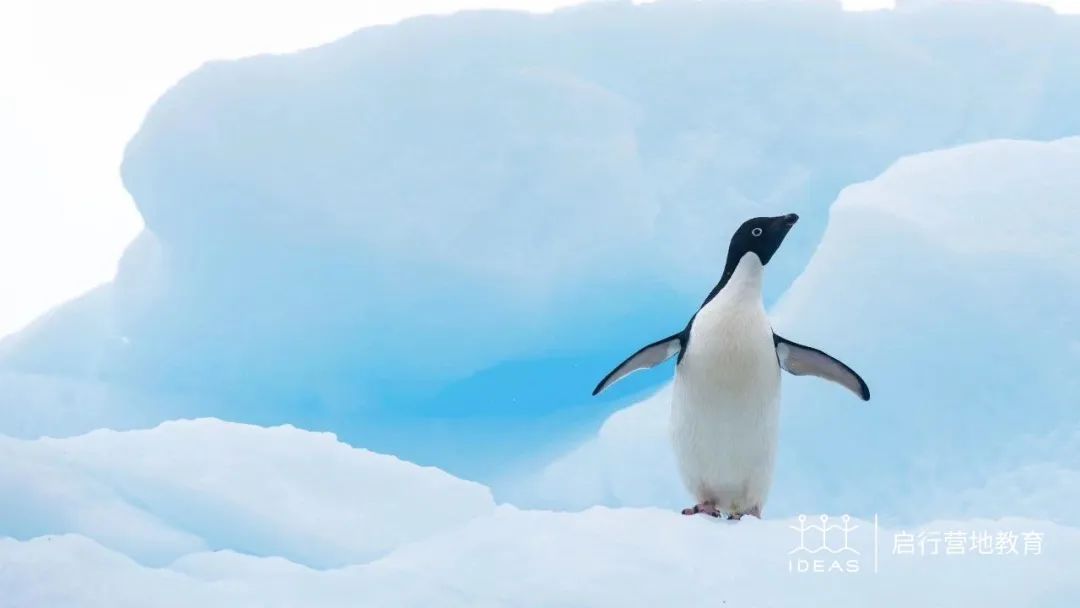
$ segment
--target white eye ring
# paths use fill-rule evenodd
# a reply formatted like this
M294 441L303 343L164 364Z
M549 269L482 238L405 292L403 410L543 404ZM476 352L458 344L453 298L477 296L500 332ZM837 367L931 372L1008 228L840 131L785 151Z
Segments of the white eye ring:
M760 227L756 227L751 230L751 234L755 237L757 237L761 235L763 231Z

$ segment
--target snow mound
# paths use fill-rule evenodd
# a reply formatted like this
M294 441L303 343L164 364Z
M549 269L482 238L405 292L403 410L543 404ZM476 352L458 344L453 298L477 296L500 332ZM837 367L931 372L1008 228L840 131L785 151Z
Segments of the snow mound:
M583 509L593 505L683 507L687 496L676 469L668 435L668 420L670 412L670 389L666 387L655 394L638 403L617 412L607 419L594 437L534 473L506 484L498 496L516 504L542 508Z
M654 510L596 508L573 514L501 508L464 526L399 549L374 562L330 570L314 570L276 558L259 558L228 552L192 554L165 568L145 567L78 535L43 537L24 542L0 539L0 588L12 605L78 605L84 608L212 605L273 607L312 606L644 606L693 605L752 606L805 606L808 597L827 606L879 606L948 605L1072 607L1080 597L1080 582L1074 577L1080 530L1022 519L938 522L916 530L879 530L876 562L872 521L851 520L846 523L856 528L843 546L838 536L830 540L831 548L849 547L834 555L807 554L800 547L816 547L811 539L801 545L797 520L747 521L731 524ZM969 537L1015 533L1015 554L979 551L983 544ZM939 539L937 553L893 554L894 546L906 546L905 536ZM947 555L940 541L946 533L962 535L963 555ZM1030 533L1040 534L1037 555L1026 539Z
M4 606L156 607L167 606L293 607L298 606L639 606L715 604L733 606L802 606L808 596L834 606L950 604L1074 606L1080 595L1076 571L1080 529L1025 518L939 520L906 529L878 526L876 520L818 515L734 522L683 516L674 510L593 507L579 512L553 512L493 504L488 489L438 471L340 444L333 436L286 427L264 428L205 419L171 422L147 431L99 431L69 439L0 440L0 494L0 594ZM624 414L608 428L653 432Z
M0 534L23 538L49 534L78 533L149 565L161 565L191 552L227 548L252 554L282 556L296 562L324 566L363 561L491 511L494 507L488 488L452 477L443 472L345 445L330 434L305 432L291 427L264 428L209 419L168 422L149 430L120 432L101 430L77 437L28 441L0 437L0 458L7 464L0 468Z

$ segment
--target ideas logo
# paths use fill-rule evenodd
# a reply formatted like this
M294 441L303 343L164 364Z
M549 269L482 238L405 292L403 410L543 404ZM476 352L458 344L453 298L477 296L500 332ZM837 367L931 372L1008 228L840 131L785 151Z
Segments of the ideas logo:
M853 522L851 517L845 514L837 518L822 514L817 519L820 523L813 523L807 515L798 515L798 526L788 526L799 534L799 545L789 552L788 571L794 573L858 573L862 567L861 560L865 551L860 551L856 546L867 541L865 534L855 535L854 533L864 527ZM877 571L878 522L876 516L873 523L872 537L873 570Z
M983 559L1017 559L1027 556L1042 556L1044 533L1036 530L1018 531L1003 529L944 529L922 528L912 532L901 530L892 532L891 552L887 547L883 555L879 548L880 528L877 514L872 521L860 521L846 514L836 517L823 514L818 516L797 515L797 525L787 526L797 534L797 545L788 552L788 572L797 574L816 573L835 574L878 573L881 558L893 563L919 558L931 560Z

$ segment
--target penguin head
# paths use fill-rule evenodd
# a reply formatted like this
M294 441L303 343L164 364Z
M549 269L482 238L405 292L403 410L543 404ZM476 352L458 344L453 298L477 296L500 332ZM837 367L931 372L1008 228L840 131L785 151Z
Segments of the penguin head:
M779 247L790 230L798 220L798 214L792 213L780 216L752 218L743 223L733 235L729 246L728 259L729 263L738 261L747 253L755 253L763 265L767 264Z
M734 234L731 239L724 272L720 280L702 304L702 308L708 304L725 286L747 253L752 253L759 259L762 266L768 263L798 219L798 215L791 213L782 216L753 218L743 223Z

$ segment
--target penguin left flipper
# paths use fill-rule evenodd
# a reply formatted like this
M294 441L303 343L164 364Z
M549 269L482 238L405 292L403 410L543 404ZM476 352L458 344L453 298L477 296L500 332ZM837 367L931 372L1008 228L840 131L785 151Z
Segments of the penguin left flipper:
M665 361L682 350L685 339L685 330L662 339L645 346L640 349L621 363L604 377L593 390L592 395L596 395L625 376L640 369L651 368Z
M853 392L863 400L868 401L870 397L869 388L862 378L849 366L820 350L793 342L773 333L773 339L780 367L794 375L813 375L837 383Z

